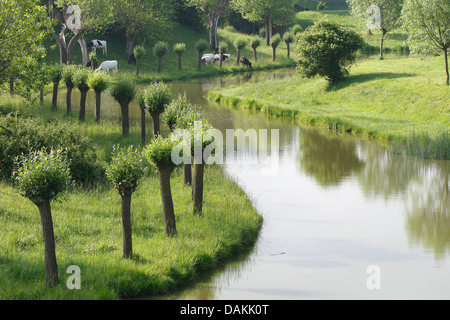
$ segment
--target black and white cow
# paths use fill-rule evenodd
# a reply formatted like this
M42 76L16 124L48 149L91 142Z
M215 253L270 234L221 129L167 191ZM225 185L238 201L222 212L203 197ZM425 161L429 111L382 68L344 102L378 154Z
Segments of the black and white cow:
M240 63L249 68L252 68L252 65L250 61L244 56L243 55L240 59Z
M223 54L222 62L225 62L230 63L231 61L231 55L229 54ZM219 62L220 62L221 56L221 54L215 54L214 57L214 61Z
M96 49L102 49L104 55L107 55L107 43L106 41L98 40L92 40L88 45L87 43L87 48L90 49L92 49L95 53Z

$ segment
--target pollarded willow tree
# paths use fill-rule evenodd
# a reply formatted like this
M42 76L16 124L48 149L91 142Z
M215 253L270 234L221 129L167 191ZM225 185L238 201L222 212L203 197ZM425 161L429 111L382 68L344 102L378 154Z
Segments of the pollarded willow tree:
M381 59L385 56L383 50L385 37L388 32L390 32L399 26L401 22L400 16L401 17L403 5L403 0L347 0L347 2L352 9L353 14L363 20L364 23L371 24L373 28L377 29L381 31L380 48L380 57Z
M169 138L165 138L158 136L144 151L147 158L158 170L160 191L164 216L165 234L170 237L175 236L177 232L175 215L172 195L170 182L170 178L175 166L172 160L172 151L178 142Z
M129 105L134 98L136 94L135 87L134 83L124 78L122 78L112 83L112 86L110 92L111 96L120 104L122 116L122 135L125 136L129 135L130 124L129 115Z
M205 15L208 20L209 24L209 35L210 49L214 51L217 49L218 42L217 39L217 31L218 25L220 18L226 14L229 9L230 0L186 0L186 3L190 6L196 7L202 11Z
M145 103L146 107L152 118L153 124L154 136L158 136L160 133L160 115L164 112L166 108L170 103L172 99L172 93L170 87L162 82L155 82L147 87L144 91L144 95Z
M121 209L122 225L123 253L123 258L131 260L133 251L132 244L131 204L132 195L135 191L139 181L144 175L146 171L146 165L145 165L142 151L131 146L125 149L114 145L112 159L106 169L106 174L111 183L115 186L122 199Z
M449 85L448 52L450 45L450 2L447 0L428 0L424 1L412 0L406 0L405 2L403 19L406 27L409 32L409 42L413 54L428 54L443 53L445 62L446 80L447 85Z
M43 150L34 152L19 160L18 168L14 175L17 184L20 191L23 196L31 200L38 208L40 213L42 226L45 250L45 274L46 284L49 288L55 285L59 282L57 261L56 256L54 230L51 209L51 201L58 199L61 195L68 190L71 184L71 177L68 160L62 151L52 151L48 152Z
M231 7L242 15L246 19L252 22L261 22L265 25L266 33L266 45L269 46L272 38L272 34L273 24L283 25L290 21L294 17L295 11L294 6L296 2L295 0L230 0Z
M94 115L96 123L100 123L101 113L101 94L108 88L110 81L109 75L106 74L101 72L97 72L91 74L88 80L88 86L94 90L96 98L95 113Z
M72 111L72 107L71 101L72 91L75 86L74 80L74 76L77 70L77 66L69 65L65 65L62 72L62 79L65 84L67 89L66 96L66 111L69 115Z
M85 121L86 108L86 104L87 94L90 89L88 82L90 76L92 72L88 69L84 68L78 68L75 73L73 77L73 81L75 85L79 90L81 94L80 97L80 103L79 120L81 121Z

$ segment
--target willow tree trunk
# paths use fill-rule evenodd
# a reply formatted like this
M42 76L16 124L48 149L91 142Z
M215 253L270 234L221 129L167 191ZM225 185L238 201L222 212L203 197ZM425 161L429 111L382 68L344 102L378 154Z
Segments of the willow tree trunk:
M10 95L14 95L15 94L14 85L15 80L14 78L10 78L9 83Z
M209 22L209 32L210 48L214 53L217 47L217 33L218 23L221 15L216 12L211 12L207 14L207 15Z
M193 168L192 186L193 206L193 211L194 215L198 215L202 214L203 196L203 189L204 167L204 163L198 164L193 163Z
M197 53L199 54L198 61L198 69L201 69L202 65L202 57L203 53L201 52Z
M161 73L162 65L162 56L158 56L158 68L157 73L159 74Z
M72 110L71 105L71 98L73 87L71 86L67 86L66 101L66 106L67 114L71 114Z
M380 59L384 59L384 54L383 50L384 44L384 38L387 32L385 29L382 29L382 36L380 42Z
M52 110L55 111L57 110L57 101L58 95L59 83L54 82L53 88L52 105Z
M146 144L146 114L145 109L141 108L141 142L142 146L145 146Z
M182 70L182 55L180 54L178 54L178 62L179 72L183 71Z
M286 43L287 47L287 57L289 60L290 56L290 44L288 43Z
M83 90L79 92L81 93L80 101L80 105L79 118L80 121L85 121L86 105L87 91Z
M96 100L95 113L95 122L98 123L100 122L101 114L101 93L103 92L96 90L98 91L95 91Z
M258 60L257 55L257 48L255 48L257 47L253 48L253 56L255 61L257 61Z
M240 62L240 56L241 50L239 49L237 49L237 60L236 65L239 66Z
M160 134L160 114L158 113L150 113L152 119L153 125L154 136L156 137L157 136Z
M274 62L276 59L276 47L272 47L273 51L272 54L272 58Z
M119 103L121 107L122 119L122 132L123 136L128 136L129 134L129 126L130 128L129 119L129 102L127 101L123 101Z
M44 105L44 89L40 89L40 104L41 106Z
M173 167L169 165L161 165L158 167L159 175L159 182L162 204L164 215L164 219L165 231L166 235L171 237L177 234L176 223L174 209L170 183L170 177L173 170Z
M185 164L184 167L184 185L187 186L191 186L192 184L192 165L190 164Z
M53 223L52 219L50 201L45 199L38 207L40 213L43 231L44 242L45 252L45 270L46 286L51 287L55 285L59 282L58 273L58 268L56 258L55 242L54 237Z
M139 77L140 63L141 58L137 58L136 56L136 76Z
M121 194L122 200L121 206L122 226L123 251L123 259L132 259L132 235L131 212L131 207L132 189L127 189Z
M446 84L449 85L449 74L448 57L448 48L445 48L444 51L445 65L447 78L446 79Z

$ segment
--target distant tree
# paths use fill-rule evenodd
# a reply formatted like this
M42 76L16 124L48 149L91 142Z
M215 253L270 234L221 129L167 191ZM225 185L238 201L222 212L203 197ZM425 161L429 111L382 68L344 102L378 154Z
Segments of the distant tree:
M237 51L237 60L236 64L238 65L240 64L240 60L241 50L244 49L247 44L247 41L245 39L241 38L237 38L234 42L234 45Z
M400 20L403 4L403 0L347 0L347 2L352 9L353 14L361 19L366 23L369 21L374 22L374 27L381 30L380 51L380 58L383 59L384 55L383 51L385 35L399 26L401 20Z
M294 41L294 37L293 33L292 33L288 31L283 35L283 39L286 44L287 48L287 58L289 59L290 57L291 45Z
M133 52L135 56L136 60L136 76L139 77L139 73L140 63L143 56L145 56L146 52L146 50L144 46L136 46L135 48L134 46Z
M168 43L162 41L158 41L155 45L153 49L153 53L158 57L158 71L157 69L158 74L161 73L162 61L163 56L166 55L169 49L169 47Z
M201 63L202 57L202 56L208 47L208 43L207 41L203 39L199 39L195 44L195 48L198 53L198 69L201 69L202 61Z
M257 38L252 38L251 42L251 46L253 50L253 56L255 61L259 60L258 59L257 53L257 49L260 45L260 40Z
M178 58L178 62L179 72L183 71L182 70L182 55L185 51L186 49L186 45L183 43L176 43L173 48L173 51L177 54Z
M55 111L57 110L57 103L59 84L62 79L62 66L60 65L54 65L49 68L50 76L53 85L52 106L52 110Z
M325 77L331 84L339 81L347 75L349 66L356 61L356 52L363 47L364 42L362 38L356 33L331 22L325 21L320 21L308 28L300 35L298 47L299 53L299 57L297 69L301 73L303 77L311 78L315 76Z
M67 114L70 114L72 110L71 105L71 97L72 91L75 86L74 80L73 79L76 72L77 68L76 66L69 66L65 65L62 72L62 77L63 81L65 84L67 89L66 96L66 106Z
M208 20L209 24L209 37L210 49L214 51L217 49L217 32L218 24L220 19L229 9L229 0L185 0L188 5L196 7L202 11L206 16Z
M60 52L60 64L70 64L72 50L77 42L81 48L83 66L87 64L89 60L86 42L84 35L88 32L96 32L108 29L114 22L111 18L111 13L110 8L112 8L108 0L42 0L47 10L48 17L52 20L52 27L47 30L56 42ZM67 37L68 34L72 37Z
M125 136L129 135L130 122L129 121L129 105L136 95L134 83L126 79L122 78L123 79L119 79L112 83L112 86L110 92L111 96L120 104L122 116L122 135Z
M405 26L409 33L409 41L412 49L412 53L425 54L443 53L445 62L446 80L447 85L449 85L448 52L450 44L450 2L447 0L430 0L426 1L406 0L405 2L403 19L405 22Z
M139 36L154 36L157 34L163 34L169 31L172 24L172 21L175 16L175 1L171 0L160 1L160 0L123 0L121 1L115 1L111 2L113 20L118 28L125 31L126 41L126 53L128 58L132 54L136 39Z
M317 5L316 7L317 11L326 10L327 8L326 2L322 1L318 1Z
M155 82L147 87L144 91L144 94L146 107L150 114L152 118L154 131L154 136L158 136L160 133L160 115L164 112L166 108L170 103L172 99L172 93L169 86L161 82Z
M56 258L55 241L52 215L51 210L51 201L56 200L65 192L69 189L71 182L71 178L68 161L62 151L51 151L48 153L43 150L30 153L29 155L20 159L17 165L18 169L14 173L16 183L22 195L32 201L38 208L40 213L42 226L45 250L45 269L46 287L52 287L59 282L57 261Z
M228 43L225 41L220 41L219 44L218 48L220 56L220 68L222 68L223 60L223 55L227 52L228 48Z
M144 152L147 158L158 170L160 191L164 216L165 234L170 237L175 236L177 232L175 215L172 195L170 182L170 178L175 166L172 160L172 151L176 145L177 142L169 138L164 138L160 136L157 136Z
M137 102L139 106L141 113L141 142L142 146L145 146L146 142L146 114L147 108L145 98L145 90L141 90L137 93L136 98Z
M280 35L278 34L276 34L276 35L272 37L271 44L270 42L272 49L272 58L274 62L276 59L276 52L277 48L282 40Z
M274 24L284 25L294 17L295 12L294 5L297 0L230 0L231 6L233 9L242 14L244 18L252 22L262 22L265 27L266 45L269 46L272 38L273 23Z
M101 114L101 94L105 91L106 91L109 85L109 76L104 73L99 72L91 74L88 80L88 86L94 90L96 98L95 115L94 114L95 120L98 124L100 122Z
M80 99L80 103L79 120L81 121L85 121L86 108L86 104L87 94L90 89L88 82L90 75L92 72L89 70L85 68L78 68L75 73L73 77L73 81L75 85L75 87L77 87L81 94Z
M143 157L142 151L136 149L132 146L125 149L114 145L112 159L106 168L106 174L111 183L115 186L122 199L121 209L122 225L123 259L131 259L133 254L132 243L131 205L132 195L136 190L139 180L144 176L146 167Z

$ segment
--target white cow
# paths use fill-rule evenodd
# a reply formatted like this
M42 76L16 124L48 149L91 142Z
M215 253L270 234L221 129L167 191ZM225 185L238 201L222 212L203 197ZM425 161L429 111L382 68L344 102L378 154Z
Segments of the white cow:
M229 54L223 54L223 60L221 61L229 63L231 62L231 55ZM220 54L215 54L214 59L214 61L220 62L221 56Z
M117 60L113 60L111 61L104 61L96 71L97 72L102 70L106 70L108 74L110 69L112 69L116 74L118 71L118 62Z
M214 63L215 61L215 55L213 54L204 54L201 59L203 65L210 65Z

